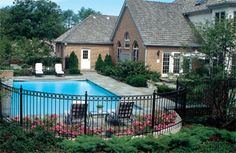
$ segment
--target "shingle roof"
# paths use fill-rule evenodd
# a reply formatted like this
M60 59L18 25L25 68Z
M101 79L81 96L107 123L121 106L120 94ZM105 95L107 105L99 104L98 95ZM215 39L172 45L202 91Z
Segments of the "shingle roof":
M117 18L116 16L100 15L90 15L89 17L85 19L85 20L63 34L55 40L54 39L55 42L70 43L79 43L98 44L110 44L112 43L110 39L111 35L115 25Z
M131 15L137 27L140 34L145 45L158 46L181 46L186 45L194 47L200 46L199 45L193 31L189 24L187 19L183 15L181 11L182 8L181 5L174 3L165 3L148 1L140 0L127 0L127 5L131 13Z
M185 13L190 13L198 11L207 10L208 10L208 7L212 5L222 4L231 3L236 3L236 0L205 0L205 2L200 5L196 5L196 0L175 0L175 3L180 4L182 4L182 12Z

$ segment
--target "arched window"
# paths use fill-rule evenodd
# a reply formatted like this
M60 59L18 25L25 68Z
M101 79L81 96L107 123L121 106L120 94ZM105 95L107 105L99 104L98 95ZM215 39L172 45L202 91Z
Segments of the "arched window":
M120 58L121 48L121 44L119 40L117 43L117 59L119 62Z
M139 56L139 47L137 41L134 41L133 46L133 59L134 61L138 60Z
M126 32L124 36L124 48L130 48L130 37L128 32Z

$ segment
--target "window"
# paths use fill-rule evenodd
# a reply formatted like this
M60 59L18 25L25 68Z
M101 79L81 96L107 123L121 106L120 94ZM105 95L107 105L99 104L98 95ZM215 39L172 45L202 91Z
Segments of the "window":
M135 41L133 45L133 60L136 61L137 61L139 57L138 58L139 54L139 47L137 41Z
M117 43L117 56L118 62L120 60L121 48L121 44L119 40Z
M216 12L215 15L215 23L217 23L221 21L225 20L225 12Z
M163 72L164 76L167 76L168 73L172 73L176 75L182 72L181 64L182 62L181 53L179 52L164 52L163 55L163 65L162 74Z
M174 56L173 62L175 62L173 64L174 68L173 69L173 73L175 73L179 74L180 72L180 54L179 53L175 53Z
M170 53L166 52L165 52L163 56L163 74L165 74L169 73L170 59Z
M236 10L234 13L234 25L236 28Z
M128 32L126 32L124 38L124 48L130 48L130 37Z
M83 59L88 59L88 50L84 50L83 53Z

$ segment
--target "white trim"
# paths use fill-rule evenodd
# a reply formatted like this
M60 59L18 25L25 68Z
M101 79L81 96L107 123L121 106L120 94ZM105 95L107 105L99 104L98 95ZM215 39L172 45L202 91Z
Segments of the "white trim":
M91 50L89 49L84 48L82 49L81 50L81 61L80 59L81 63L80 65L82 66L80 66L82 71L83 70L90 70L91 68ZM83 59L83 53L84 51L88 51L88 59L86 60L87 59Z
M176 52L167 51L163 51L162 55L161 59L162 57L161 72L161 76L164 77L168 77L170 72L171 73L176 76L178 76L181 72L182 74L183 70L181 66L183 61L183 59L181 57L181 52L178 52L174 51ZM163 72L164 55L164 54L166 53L170 53L169 64L169 73L164 73ZM179 62L180 66L179 73L173 73L174 71L174 55L176 54L180 54L180 64Z

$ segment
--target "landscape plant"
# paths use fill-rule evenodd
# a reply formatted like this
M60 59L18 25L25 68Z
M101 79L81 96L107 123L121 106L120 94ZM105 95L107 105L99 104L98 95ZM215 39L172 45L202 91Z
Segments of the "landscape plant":
M209 119L210 124L214 124L219 127L230 127L235 129L236 116L233 112L236 106L236 91L236 79L235 66L231 64L233 64L235 59L236 37L236 32L234 24L231 19L227 19L214 23L208 23L197 28L197 30L200 35L202 42L199 51L205 55L204 60L202 63L202 66L198 66L190 71L184 74L184 79L187 88L191 88L188 98L191 100L192 95L195 101L200 103L204 102L204 104L210 107L212 111L211 117ZM190 84L196 84L193 86Z
M78 66L79 62L77 56L74 51L70 54L68 65L70 75L71 74L80 74L80 69L79 71Z
M98 72L102 71L102 69L103 69L105 64L102 58L101 54L99 54L98 58L95 64L95 70L99 71Z

